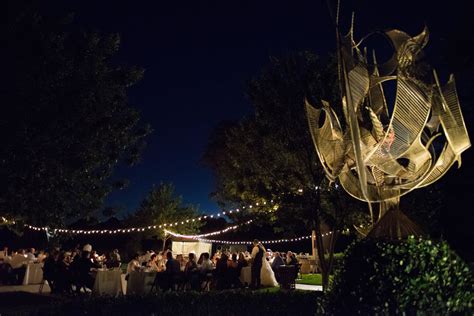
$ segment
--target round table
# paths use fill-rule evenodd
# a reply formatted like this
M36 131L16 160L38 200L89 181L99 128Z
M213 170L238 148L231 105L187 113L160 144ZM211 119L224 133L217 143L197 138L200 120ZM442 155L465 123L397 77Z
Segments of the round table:
M129 274L127 283L126 292L127 295L141 295L149 293L155 279L157 273L155 272L134 271Z
M122 271L118 268L112 270L98 270L96 276L93 290L93 294L102 295L118 296L122 292L121 277Z
M23 281L23 285L34 284L39 284L42 282L43 278L43 272L42 267L43 269L43 264L41 263L28 263L26 267L26 270Z

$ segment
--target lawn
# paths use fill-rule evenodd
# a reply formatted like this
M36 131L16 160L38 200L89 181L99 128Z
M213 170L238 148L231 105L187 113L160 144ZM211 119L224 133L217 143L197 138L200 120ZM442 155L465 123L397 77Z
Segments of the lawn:
M297 284L316 285L322 285L322 278L321 274L302 274L302 278L301 279L297 279L296 282Z

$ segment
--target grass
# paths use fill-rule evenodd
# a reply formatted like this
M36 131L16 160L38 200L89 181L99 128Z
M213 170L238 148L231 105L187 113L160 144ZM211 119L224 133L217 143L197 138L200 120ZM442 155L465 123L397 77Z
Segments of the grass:
M302 274L302 278L301 279L297 279L296 282L297 284L316 285L322 285L322 278L321 274Z

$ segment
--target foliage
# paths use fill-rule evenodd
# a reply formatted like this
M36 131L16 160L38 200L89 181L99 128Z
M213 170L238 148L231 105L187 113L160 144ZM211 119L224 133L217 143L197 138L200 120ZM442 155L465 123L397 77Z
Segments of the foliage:
M0 209L8 216L22 219L36 225L59 225L91 214L100 209L105 198L115 185L110 178L115 167L122 162L129 164L136 162L144 143L142 138L149 133L149 129L141 124L139 111L131 107L127 99L127 91L142 78L143 70L135 68L114 65L112 61L119 48L120 40L118 35L107 35L78 31L70 18L56 19L41 16L33 5L23 5L24 1L9 1L6 21L0 32L0 36L9 44L2 48L1 57L2 78L0 96L2 107L0 118L0 134L2 138L0 169Z
M446 242L435 242L411 237L407 240L398 242L385 242L366 239L352 244L346 251L341 269L337 271L328 299L327 312L337 314L396 314L396 313L445 315L454 312L472 313L474 306L474 281L472 273L468 267L450 248Z
M335 221L333 204L330 200L335 191L329 191L310 136L304 106L304 97L316 100L325 99L337 102L336 66L333 60L324 60L309 52L301 52L280 59L272 58L271 63L259 76L249 82L246 91L247 96L254 109L254 115L246 118L237 123L226 122L217 128L211 138L203 159L205 164L213 170L216 177L217 188L215 194L217 201L225 205L237 205L243 203L278 199L278 207L276 211L268 212L268 208L254 208L255 212L262 212L262 221L270 221L275 224L276 232L284 231L288 234L301 235L314 227L314 214L316 210L331 227ZM323 200L321 209L318 211L316 188L320 186Z
M192 292L184 292L180 293L170 292L154 294L141 297L128 296L116 298L100 297L75 299L65 303L36 310L33 314L63 315L61 314L84 315L90 314L97 315L127 314L142 315L220 315L224 314L229 315L288 315L289 311L293 315L315 315L319 304L320 293L305 291L293 291L289 292L279 291L223 291L202 293Z
M162 183L152 189L141 203L137 211L126 220L127 226L133 227L138 226L160 225L185 221L186 219L198 217L199 215L197 208L191 205L183 205L182 197L175 195L173 184ZM195 234L203 224L199 221L191 222L168 228L174 232L182 234ZM143 240L149 238L157 238L165 241L167 237L163 228L156 228L156 230L147 230L138 235L130 241L137 244L137 238ZM135 251L141 247L134 247Z

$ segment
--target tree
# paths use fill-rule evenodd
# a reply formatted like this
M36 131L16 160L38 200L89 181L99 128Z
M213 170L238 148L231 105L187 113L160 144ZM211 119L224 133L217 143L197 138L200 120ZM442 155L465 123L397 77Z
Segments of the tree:
M246 92L250 102L254 107L254 115L235 123L227 122L220 126L211 137L209 144L203 159L205 164L211 167L215 174L217 187L214 197L223 205L259 202L260 207L253 208L253 213L258 213L262 220L273 222L276 232L284 231L292 237L305 234L314 229L316 234L318 256L323 275L323 285L327 285L333 259L332 255L339 231L346 225L352 211L358 211L361 205L349 198L332 184L327 182L313 146L304 109L304 97L318 101L324 99L337 104L339 94L338 90L336 66L334 59L322 59L312 53L304 52L291 55L283 59L272 58L271 63L258 77L249 82ZM278 205L271 209L262 203L275 200ZM325 227L334 232L323 240L322 234ZM329 253L328 261L324 255L325 251Z
M34 225L60 225L94 213L100 209L105 198L115 185L110 179L114 169L120 163L132 164L137 162L144 144L144 138L151 130L140 122L140 113L130 105L127 99L128 90L142 78L143 69L115 65L112 61L119 48L120 40L119 35L105 35L77 30L70 18L55 19L41 16L33 5L24 5L23 1L12 1L8 5L6 25L0 29L0 35L8 44L1 49L2 81L0 85L0 101L2 108L0 115L0 132L2 143L0 151L0 211L7 217L23 220Z
M181 196L176 196L174 192L174 185L161 183L158 187L153 187L145 199L141 203L137 211L126 220L129 226L148 226L179 223L179 225L170 227L169 229L181 234L195 234L203 224L198 221L192 221L188 219L197 218L199 215L197 207L190 205L183 205ZM143 232L137 237L143 240L155 236L162 240L163 244L163 251L165 248L166 242L171 236L164 231L165 227L159 228L158 226L156 230L150 230Z

